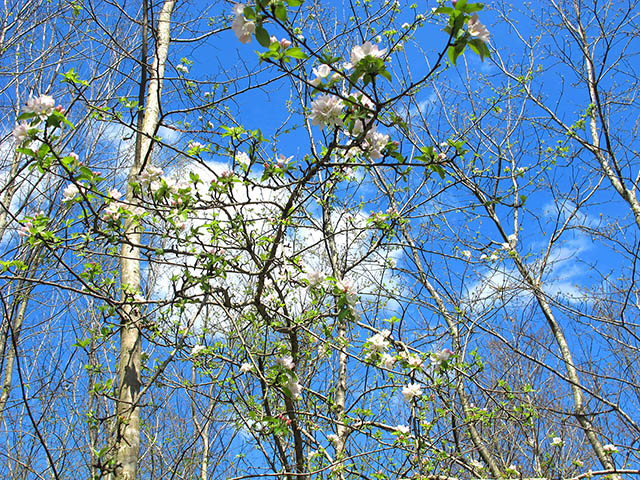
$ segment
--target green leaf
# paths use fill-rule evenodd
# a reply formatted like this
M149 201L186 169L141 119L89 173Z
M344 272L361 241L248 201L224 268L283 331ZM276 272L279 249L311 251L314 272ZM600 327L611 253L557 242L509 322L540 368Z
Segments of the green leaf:
M275 12L274 12L277 19L278 19L282 22L286 22L287 17L287 13L286 8L282 3L278 3L275 8Z
M450 46L448 50L448 57L451 64L455 66L457 58L455 46Z
M300 59L302 60L307 58L307 55L298 47L293 47L288 49L285 53L285 55L286 55L293 58Z
M292 7L297 7L303 4L303 0L285 0L288 5Z
M255 32L255 36L260 45L267 48L269 47L271 43L269 35L267 31L260 25L259 24L256 28Z
M429 167L432 171L436 172L441 178L442 179L444 179L446 174L445 170L439 165L437 164L430 164Z
M250 20L255 20L256 16L254 9L251 7L247 6L246 8L245 6L243 13L246 18Z
M468 14L473 13L480 11L484 9L484 5L480 3L474 3L470 4L467 4L461 9L463 12Z

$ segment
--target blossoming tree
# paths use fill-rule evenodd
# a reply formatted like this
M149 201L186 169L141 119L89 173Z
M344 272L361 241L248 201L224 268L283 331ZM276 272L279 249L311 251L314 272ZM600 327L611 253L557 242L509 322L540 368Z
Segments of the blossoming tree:
M600 184L559 213L547 247L539 257L524 252L524 225L533 233L547 210L526 213L523 206L536 181L522 182L532 169L552 163L542 154L535 167L516 161L514 133L525 131L513 93L497 81L485 80L498 99L471 91L454 99L451 73L469 66L468 89L477 79L472 62L493 58L482 5L461 0L420 7L387 2L352 5L344 18L325 6L293 0L208 6L206 15L176 0L115 8L103 22L92 3L72 4L71 11L101 33L106 50L126 52L136 60L117 70L117 100L86 96L83 64L63 77L77 105L41 90L22 103L11 134L18 168L55 178L56 194L40 197L43 211L3 204L11 233L2 262L6 285L30 284L29 297L53 291L66 301L65 308L41 306L28 317L37 325L36 311L61 320L50 336L28 325L26 338L7 321L8 340L18 362L15 400L3 407L3 418L30 419L31 451L15 439L24 431L6 426L7 476L113 478L337 478L503 478L611 475L638 474L632 436L615 431L636 428L629 393L616 403L594 382L584 380L587 360L568 334L564 316L592 311L559 298L544 281L550 264L561 261L552 253ZM88 112L86 135L105 122L113 128L83 154L69 152L64 141L78 134L80 113ZM223 50L220 72L211 72L210 49L232 40L235 48ZM422 31L431 39L423 65L413 62ZM56 269L30 270L22 255L28 252ZM135 45L114 34L130 21L135 28ZM536 331L514 322L538 315L545 321ZM427 87L438 94L428 104L415 100ZM77 429L56 430L63 418ZM140 72L134 83L126 68ZM559 193L561 182L545 189ZM237 45L238 63L230 60Z

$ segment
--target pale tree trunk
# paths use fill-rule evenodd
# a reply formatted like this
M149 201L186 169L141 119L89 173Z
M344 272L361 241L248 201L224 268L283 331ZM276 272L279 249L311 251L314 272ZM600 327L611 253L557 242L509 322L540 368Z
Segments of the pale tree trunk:
M141 354L140 307L135 302L133 295L140 292L141 287L139 246L142 233L140 226L127 217L124 224L120 264L123 293L123 306L121 314L121 342L118 369L119 382L118 386L116 447L116 480L136 480L140 442L140 408L138 395L141 387ZM165 0L158 19L154 61L150 72L143 118L138 123L135 157L129 175L129 183L126 194L126 203L133 206L137 203L131 183L150 161L154 135L157 131L164 73L170 39L170 24L171 16L176 0ZM146 26L147 6L145 1L144 13L142 65L146 69ZM141 92L143 94L146 74L144 72L141 79Z

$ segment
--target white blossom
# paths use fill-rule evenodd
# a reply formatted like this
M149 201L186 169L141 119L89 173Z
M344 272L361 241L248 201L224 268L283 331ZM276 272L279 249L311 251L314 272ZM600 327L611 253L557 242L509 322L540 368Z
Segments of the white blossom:
M615 445L611 444L606 444L608 445L604 445L602 448L605 453L609 455L616 453L618 453L618 449Z
M387 369L393 369L395 362L395 358L391 355L387 353L382 353L380 360L380 366Z
M27 113L34 113L39 115L43 119L50 115L53 111L55 107L55 102L52 96L46 95L41 95L40 97L34 98L29 99L23 110Z
M16 124L12 132L12 134L17 144L21 145L26 140L29 138L28 131L30 126L26 122L22 122L21 124Z
M488 42L490 34L488 30L485 25L480 22L477 14L474 14L468 22L468 32L471 36L476 37L484 42Z
M339 97L325 94L318 97L312 102L311 121L312 125L323 126L342 126L343 124L342 116L343 102Z
M235 156L235 161L241 165L247 166L248 167L249 166L251 161L249 156L244 152L238 152Z
M378 352L383 352L389 346L389 342L387 339L390 333L388 330L384 330L383 332L377 333L369 338L367 341L373 351Z
M199 354L206 349L206 346L202 345L195 345L191 350L191 356L195 356Z
M398 425L393 429L397 432L402 435L407 435L410 433L410 429L408 426L404 425Z
M287 386L293 398L296 399L300 398L301 394L301 386L295 378L290 378Z
M253 368L253 366L249 363L245 363L242 363L239 370L241 374L244 374L250 372Z
M387 50L385 49L380 50L377 45L370 43L372 42L367 41L362 45L353 47L351 52L350 61L351 65L356 65L359 61L368 56L371 56L377 58L381 58Z
M410 368L415 369L422 367L423 363L423 359L416 355L410 355L407 360L407 362Z
M324 78L328 77L331 73L331 67L326 64L322 64L317 67L313 68L312 72L316 77L311 82L312 85L315 86L319 85Z
M315 286L321 284L327 276L321 271L311 271L306 274L306 278L307 280L311 286Z
M557 437L553 437L550 442L550 445L554 447L558 447L562 446L564 442L563 441L561 438L556 436Z
M410 402L416 397L422 396L423 392L420 385L416 383L411 383L403 387L402 392L405 401Z
M240 4L236 4L233 8L233 12L235 16L231 26L232 30L240 42L244 44L250 42L256 27L254 22L247 19L244 15L244 5Z
M64 189L63 194L62 202L69 202L75 199L76 197L80 192L79 188L78 188L75 184L71 183Z
M182 74L188 74L189 72L189 70L187 66L183 64L179 64L176 66L176 70Z
M295 367L295 364L291 356L283 356L285 357L280 357L276 359L276 363L286 369L291 370Z

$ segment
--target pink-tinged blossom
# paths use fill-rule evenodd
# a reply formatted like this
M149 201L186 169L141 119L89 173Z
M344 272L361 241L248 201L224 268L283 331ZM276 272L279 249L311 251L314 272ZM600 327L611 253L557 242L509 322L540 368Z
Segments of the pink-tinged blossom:
M370 43L372 42L367 41L362 45L353 47L351 52L350 61L351 65L355 66L359 61L368 56L377 58L381 58L385 53L386 49L380 50L377 45Z
M147 166L138 176L138 180L142 183L148 186L154 182L159 180L163 173L163 170L160 168L152 166Z
M120 192L116 189L110 189L109 188L108 193L109 198L116 200L118 200L122 197L122 193Z
M283 357L279 357L276 361L276 363L286 369L291 370L295 367L295 363L293 362L293 358L290 356L285 356Z
M341 99L335 96L325 94L320 96L312 103L311 120L312 125L323 126L343 126L343 121L341 117L344 104Z
M390 334L389 330L384 330L381 332L377 333L369 338L367 342L373 351L382 352L388 348L390 343L387 339Z
M244 44L249 43L255 30L255 23L247 19L244 15L244 5L240 4L236 4L233 8L233 12L235 16L231 26L232 30L240 42Z
M12 134L17 144L20 145L26 141L29 137L28 131L30 126L25 122L19 123L21 124L16 124L12 132Z
M358 296L353 283L351 279L342 279L344 280L339 280L336 284L337 289L341 292L345 294L348 303L353 306L358 300Z
M411 383L403 387L402 392L405 401L410 402L415 398L421 396L423 392L420 385L416 383Z
M306 278L307 280L311 286L315 286L320 284L325 280L326 276L323 272L319 271L312 271L307 273Z
M486 26L480 22L477 14L474 14L468 22L468 33L472 36L477 38L485 42L489 41L490 34Z
M23 237L29 236L30 234L30 229L33 227L33 223L30 221L26 221L23 226L20 227L17 232L18 236Z
M102 218L106 221L116 221L120 219L121 215L120 207L123 205L119 202L116 201L109 204L105 209L103 213Z
M292 45L292 42L290 40L283 38L280 40L280 44L281 48L286 50L287 49Z
M367 134L363 143L363 148L369 155L373 160L379 159L383 157L382 150L385 148L389 141L389 136L385 134L380 133L373 127Z
M395 362L395 358L391 355L387 353L382 353L382 354L380 358L380 366L387 369L393 369Z
M447 348L433 354L432 361L433 365L438 367L444 363L449 360L453 352Z
M607 455L611 455L615 453L618 453L618 449L615 445L611 444L607 444L602 447L602 449Z
M42 95L36 98L30 98L24 108L24 112L29 113L34 113L40 116L41 120L45 118L52 114L55 107L55 101L51 96L47 95Z
M62 202L68 202L73 201L80 192L79 188L75 185L76 184L71 183L64 189L63 194Z

